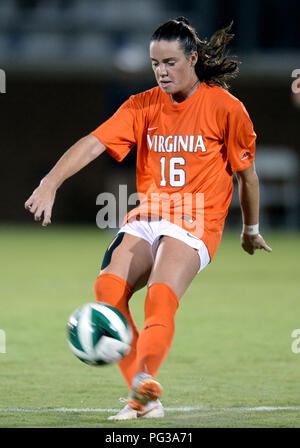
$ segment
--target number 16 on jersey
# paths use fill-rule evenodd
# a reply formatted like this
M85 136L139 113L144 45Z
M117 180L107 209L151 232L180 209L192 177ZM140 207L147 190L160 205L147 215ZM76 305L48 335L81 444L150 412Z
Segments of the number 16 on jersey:
M186 183L186 173L184 169L179 167L185 166L186 164L184 157L170 157L169 164L164 155L160 160L161 168L161 178L160 187L167 187L166 174L166 170L170 171L169 172L169 182L171 187L183 187Z

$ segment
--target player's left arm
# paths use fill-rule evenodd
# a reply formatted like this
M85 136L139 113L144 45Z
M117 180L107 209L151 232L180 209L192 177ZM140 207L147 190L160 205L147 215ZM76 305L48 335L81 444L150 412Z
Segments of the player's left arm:
M259 221L259 180L255 168L254 161L246 170L236 172L239 190L239 196L243 220L243 228L240 239L242 248L248 253L252 255L256 249L263 249L268 252L272 252L272 250L265 242L263 238L259 233L258 227Z

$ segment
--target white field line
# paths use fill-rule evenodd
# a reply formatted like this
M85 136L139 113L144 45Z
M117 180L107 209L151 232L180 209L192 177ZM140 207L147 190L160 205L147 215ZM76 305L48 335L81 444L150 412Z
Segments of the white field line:
M300 411L300 406L277 406L279 407L271 406L247 407L217 408L208 407L195 406L197 407L188 407L168 408L164 408L166 412L190 412L195 411L218 412L248 412L271 411ZM49 412L60 413L104 413L106 412L111 413L115 413L120 411L120 409L100 408L66 408L43 408L39 409L21 408L0 408L0 412L36 413L45 413Z

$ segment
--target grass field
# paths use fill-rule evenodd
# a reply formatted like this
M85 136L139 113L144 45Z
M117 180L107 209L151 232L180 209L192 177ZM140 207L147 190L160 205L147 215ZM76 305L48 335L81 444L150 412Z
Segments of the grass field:
M94 299L93 286L106 246L113 236L91 227L60 227L53 225L45 230L38 225L30 227L0 226L1 268L1 301L0 328L6 333L6 353L0 353L0 428L54 427L79 428L83 427L112 428L177 428L300 427L300 389L299 385L300 355L292 352L292 331L300 327L299 280L299 261L300 235L265 234L266 242L273 247L273 254L260 252L250 257L239 248L239 234L225 234L221 245L213 263L196 278L182 300L176 318L176 332L173 346L157 377L164 387L162 401L167 410L164 420L144 420L120 422L106 421L111 409L120 409L119 397L127 397L127 389L117 366L90 367L77 360L68 348L66 341L66 323L71 312L77 307ZM141 290L132 298L132 309L139 328L142 324L145 290Z

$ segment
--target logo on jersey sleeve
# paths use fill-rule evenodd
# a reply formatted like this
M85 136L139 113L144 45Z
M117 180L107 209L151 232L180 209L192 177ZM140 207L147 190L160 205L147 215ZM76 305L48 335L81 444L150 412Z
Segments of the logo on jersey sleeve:
M250 155L250 153L249 152L245 152L242 157L241 159L242 161L247 159Z

